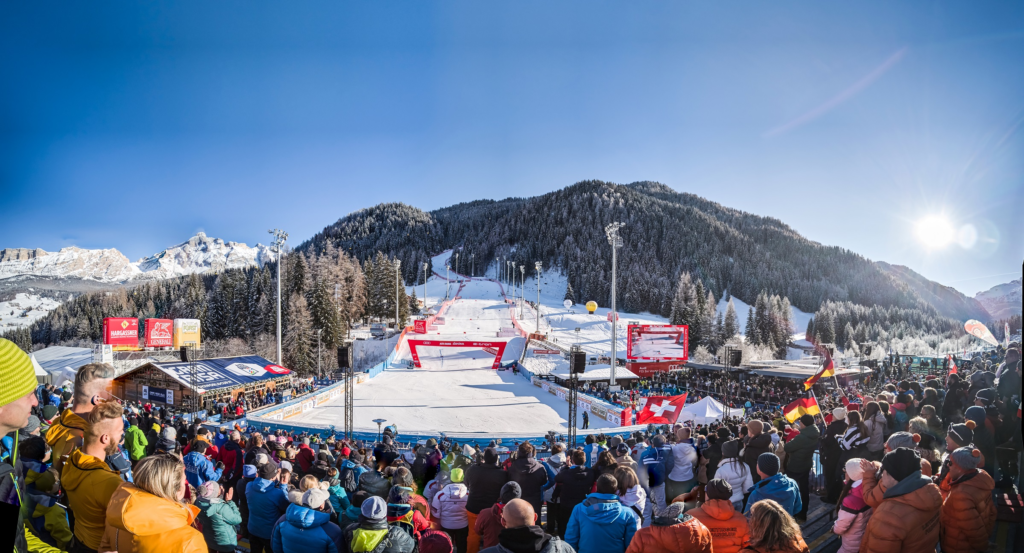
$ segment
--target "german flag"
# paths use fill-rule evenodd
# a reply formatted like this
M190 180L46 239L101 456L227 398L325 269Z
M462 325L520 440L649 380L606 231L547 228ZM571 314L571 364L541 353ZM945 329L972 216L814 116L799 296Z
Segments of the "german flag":
M799 399L785 406L783 410L783 414L786 420L791 424L793 423L804 414L815 415L820 414L820 410L816 401L813 397L811 398Z
M819 372L808 379L804 382L805 391L810 390L814 383L816 383L821 377L831 377L835 374L833 361L827 348L821 348L824 355L824 361L823 366Z

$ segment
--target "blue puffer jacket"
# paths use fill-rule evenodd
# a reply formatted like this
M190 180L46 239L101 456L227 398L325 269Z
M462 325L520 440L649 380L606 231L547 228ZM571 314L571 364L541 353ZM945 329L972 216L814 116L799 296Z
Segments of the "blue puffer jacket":
M624 553L629 546L637 529L637 519L631 509L622 505L617 496L613 494L592 493L573 509L565 534L565 541L576 551L591 553Z
M290 504L287 498L287 494L283 486L276 482L261 478L257 478L246 486L246 500L249 512L249 516L247 528L250 533L260 538L271 539L274 526L278 519L283 515Z
M183 461L185 468L186 479L193 487L197 488L207 481L218 481L223 473L223 469L216 469L215 464L208 459L203 454L193 451L183 457Z
M348 497L347 493L336 480L332 480L328 489L329 496L329 500L335 513L336 513L340 516L352 504Z
M286 513L273 528L272 547L275 553L339 553L345 550L342 543L342 532L336 524L330 522L330 514L298 505L292 504L287 509Z
M671 448L666 445L659 447L649 447L645 449L640 460L640 464L648 471L649 479L649 487L657 486L665 483L668 475L674 467L674 459L672 453Z
M587 468L592 468L595 463L602 452L607 449L596 443L583 446L586 457L585 464Z
M802 502L798 486L795 481L780 473L768 478L762 479L749 490L750 495L743 513L748 513L752 505L758 501L766 499L772 499L781 505L790 515L794 515L802 510Z

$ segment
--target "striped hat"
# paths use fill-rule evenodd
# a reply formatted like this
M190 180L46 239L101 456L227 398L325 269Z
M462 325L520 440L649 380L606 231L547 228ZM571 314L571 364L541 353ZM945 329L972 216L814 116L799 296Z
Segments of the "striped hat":
M0 338L0 384L0 406L5 406L35 391L38 383L30 357L21 349L11 341Z

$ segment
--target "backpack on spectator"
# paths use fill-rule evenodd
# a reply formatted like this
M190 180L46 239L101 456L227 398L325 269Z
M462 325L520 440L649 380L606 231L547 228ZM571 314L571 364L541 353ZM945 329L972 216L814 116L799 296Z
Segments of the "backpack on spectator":
M358 489L358 482L355 477L355 473L354 469L350 467L347 467L342 469L339 475L339 482L342 488L349 494L354 494Z

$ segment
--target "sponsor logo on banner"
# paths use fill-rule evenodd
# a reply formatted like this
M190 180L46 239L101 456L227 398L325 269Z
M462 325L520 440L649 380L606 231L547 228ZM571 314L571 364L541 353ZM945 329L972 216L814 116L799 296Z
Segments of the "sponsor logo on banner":
M173 337L172 330L173 320L167 319L146 319L146 325L145 344L147 348L162 347L169 347L173 345Z
M284 375L291 374L290 370L281 366L274 364L265 366L264 369L265 371L276 375Z
M540 349L535 349L531 351L533 355L561 355L562 352L558 350Z
M427 320L415 320L414 323L414 333L425 334L427 331Z
M144 385L142 388L142 398L149 401L155 401L167 404L173 404L173 390L151 387Z
M132 318L116 318L110 317L103 320L103 328L104 344L115 346L127 346L138 347L138 319Z
M259 377L267 372L264 368L257 365L242 363L234 363L224 368L228 371L238 376L255 377Z

